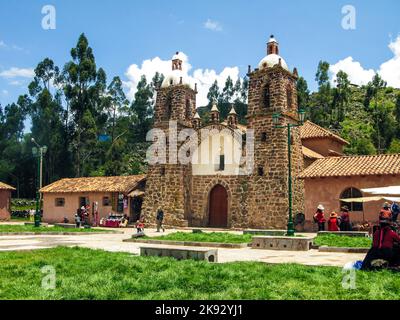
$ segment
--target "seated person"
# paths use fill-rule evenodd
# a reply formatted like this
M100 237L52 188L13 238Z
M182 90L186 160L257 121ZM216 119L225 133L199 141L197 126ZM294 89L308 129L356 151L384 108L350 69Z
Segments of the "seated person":
M390 220L380 220L380 226L374 231L373 238L373 243L372 247L367 254L363 262L361 270L370 270L372 261L380 259L387 261L391 265L396 258L394 256L394 252L393 248L396 241L400 243L400 236L396 232L392 230Z
M389 203L385 202L383 205L382 209L380 210L379 217L379 221L384 220L392 220L392 212L391 212Z

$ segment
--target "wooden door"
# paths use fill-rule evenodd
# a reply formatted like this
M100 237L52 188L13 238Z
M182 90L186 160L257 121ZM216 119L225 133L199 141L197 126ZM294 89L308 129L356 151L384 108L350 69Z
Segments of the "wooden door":
M216 185L210 193L209 202L209 226L212 227L226 228L228 225L228 197L226 189L220 185Z

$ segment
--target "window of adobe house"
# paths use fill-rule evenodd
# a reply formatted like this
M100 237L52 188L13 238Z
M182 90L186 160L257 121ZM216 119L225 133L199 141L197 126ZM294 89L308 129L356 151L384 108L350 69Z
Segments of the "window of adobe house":
M65 198L56 198L55 201L55 206L58 207L64 207L65 205Z
M340 199L360 198L363 196L362 193L359 189L351 187L344 190L341 194ZM340 201L340 205L341 207L346 206L351 210L349 211L363 211L363 203L357 202L350 202L352 203Z
M111 206L112 204L111 198L108 196L104 196L102 202L103 206Z

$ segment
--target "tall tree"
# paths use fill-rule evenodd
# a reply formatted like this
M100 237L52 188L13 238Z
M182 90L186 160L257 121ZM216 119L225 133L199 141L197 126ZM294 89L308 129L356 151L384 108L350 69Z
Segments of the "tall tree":
M89 173L82 171L83 162L87 160L87 150L94 147L93 145L94 141L91 139L86 140L85 138L91 137L95 129L95 124L93 120L93 115L96 111L96 101L94 95L98 90L96 81L98 77L94 54L85 35L82 33L78 40L76 47L71 50L71 54L72 60L65 65L63 73L64 75L64 92L73 114L74 126L73 130L72 143L75 167L75 175L78 177Z
M377 147L378 153L382 153L382 143L381 130L380 125L382 120L381 117L378 104L378 96L381 90L381 89L385 88L387 84L379 75L380 74L375 74L375 75L372 80L368 85L371 91L371 96L373 97L374 101L374 109L375 127L376 133Z

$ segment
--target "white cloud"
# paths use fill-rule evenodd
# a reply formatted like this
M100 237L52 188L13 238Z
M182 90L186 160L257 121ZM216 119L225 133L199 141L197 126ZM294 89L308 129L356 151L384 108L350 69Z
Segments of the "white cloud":
M2 90L2 94L5 96L7 96L9 92L6 90Z
M0 39L0 48L7 48L7 46L4 41L1 41Z
M341 70L347 73L351 82L358 85L366 85L373 77L377 73L386 81L389 86L400 88L400 35L393 41L391 41L388 47L392 52L394 56L389 60L382 63L378 70L368 69L363 68L360 62L356 61L351 57L348 57L330 66L331 78L332 84L336 78L336 74Z
M217 71L210 69L197 69L190 73L192 67L189 63L189 60L186 54L180 52L183 62L183 66L182 68L190 83L197 83L198 94L197 97L197 106L204 106L208 104L207 95L210 87L214 82L216 80L221 90L224 87L226 79L230 76L235 84L239 76L239 67L225 67L219 74ZM126 73L128 80L124 84L128 89L128 93L127 95L130 100L133 100L137 85L142 75L145 75L147 80L150 81L157 71L165 76L171 73L171 60L163 60L158 57L157 57L143 61L140 67L136 64L129 66Z
M396 40L390 43L389 47L395 56L393 58L383 63L380 67L378 72L385 81L387 81L388 86L397 87L395 88L400 88L400 34Z
M210 19L206 19L208 20L204 23L204 27L207 29L214 31L222 31L222 27L220 23L218 21L214 21Z
M9 69L1 72L0 73L0 77L11 79L12 78L33 78L34 76L34 69L30 68L19 68L13 67Z
M330 71L332 74L332 84L336 79L336 75L339 71L343 71L348 74L351 83L361 85L365 85L372 80L373 76L375 75L375 71L371 69L367 70L364 69L359 62L355 61L352 57L348 57L342 60L341 60L335 64L330 66Z

